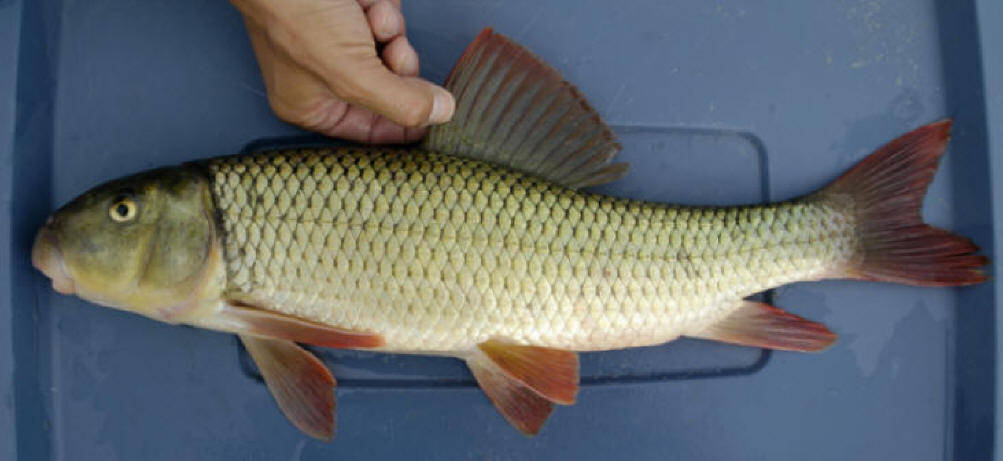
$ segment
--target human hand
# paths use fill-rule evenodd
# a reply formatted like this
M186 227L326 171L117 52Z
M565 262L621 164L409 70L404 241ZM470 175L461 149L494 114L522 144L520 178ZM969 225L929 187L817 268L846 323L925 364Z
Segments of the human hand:
M242 13L266 86L269 103L280 119L329 136L371 143L409 142L419 139L426 133L428 124L445 123L452 117L455 105L452 95L445 89L419 78L418 55L405 36L405 22L400 10L400 0L230 0ZM377 42L382 48L381 55L377 55Z

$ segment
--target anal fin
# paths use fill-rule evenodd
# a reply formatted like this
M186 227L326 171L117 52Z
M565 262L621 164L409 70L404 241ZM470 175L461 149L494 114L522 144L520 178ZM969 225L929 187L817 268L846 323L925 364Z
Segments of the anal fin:
M467 364L481 388L506 420L525 435L535 435L549 416L555 403L566 405L574 403L578 389L579 373L578 355L573 352L542 347L518 345L495 340L489 340L479 345L467 358Z
M808 352L824 350L836 340L837 336L823 324L811 321L764 303L749 301L742 301L740 306L727 317L697 334L689 335L696 337L742 345L762 348Z
M257 366L268 388L282 412L293 425L308 435L323 440L331 440L334 434L335 422L335 400L334 391L336 384L334 377L319 359L291 341L259 338L240 335L241 340Z

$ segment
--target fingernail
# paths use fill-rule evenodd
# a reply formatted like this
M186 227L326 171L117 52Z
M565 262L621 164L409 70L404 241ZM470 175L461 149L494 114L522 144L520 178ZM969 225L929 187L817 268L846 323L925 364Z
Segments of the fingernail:
M447 122L452 118L455 108L455 104L453 96L443 88L436 87L433 97L433 102L429 118L429 124L439 124Z

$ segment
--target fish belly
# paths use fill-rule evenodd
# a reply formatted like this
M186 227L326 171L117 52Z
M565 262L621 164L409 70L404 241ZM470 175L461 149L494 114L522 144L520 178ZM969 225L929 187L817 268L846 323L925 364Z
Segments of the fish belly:
M386 339L384 350L437 353L463 351L491 338L569 350L602 350L662 343L701 330L728 315L742 297L789 282L821 278L847 263L855 251L852 215L823 201L809 200L757 207L693 208L626 200L572 191L520 173L481 162L428 152L361 148L356 149L286 151L216 159L207 164L221 225L227 279L225 296L236 301L338 327L378 333Z

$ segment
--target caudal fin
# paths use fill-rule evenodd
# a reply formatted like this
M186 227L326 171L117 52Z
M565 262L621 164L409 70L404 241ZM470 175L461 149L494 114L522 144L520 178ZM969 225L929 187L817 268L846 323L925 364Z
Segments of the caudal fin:
M846 274L853 278L926 286L954 286L976 284L987 279L979 268L988 262L987 257L975 254L979 248L967 238L927 225L922 221L921 210L923 198L949 140L952 121L948 119L921 127L888 143L841 176L821 193L831 196L851 196L856 216L861 256Z

